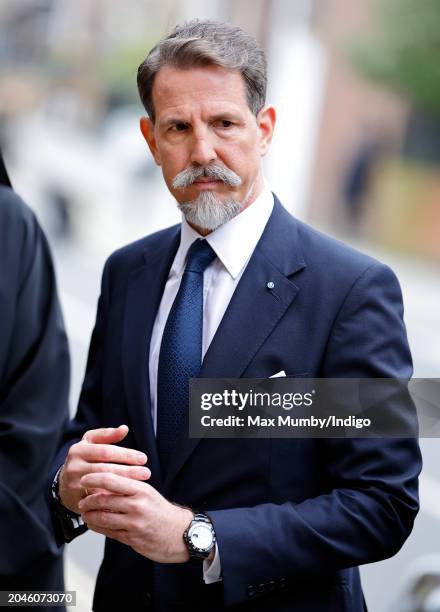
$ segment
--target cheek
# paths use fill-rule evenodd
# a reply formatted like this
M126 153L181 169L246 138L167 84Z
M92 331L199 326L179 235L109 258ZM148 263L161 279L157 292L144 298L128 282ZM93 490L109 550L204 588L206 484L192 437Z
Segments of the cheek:
M186 157L176 148L174 149L161 151L162 167L162 171L165 179L167 183L172 181L177 174L187 167L188 163Z
M174 188L172 187L172 183L175 177L178 173L178 171L173 171L162 166L162 172L164 180L169 190L173 193L174 193Z
M254 174L254 173L260 162L259 151L256 144L243 143L239 146L233 148L226 152L223 157L224 163L232 170L241 175Z

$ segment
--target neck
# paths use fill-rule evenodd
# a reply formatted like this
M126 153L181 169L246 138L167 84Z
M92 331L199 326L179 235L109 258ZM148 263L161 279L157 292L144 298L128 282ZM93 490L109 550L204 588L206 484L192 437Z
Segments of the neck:
M209 229L205 229L195 225L192 223L188 221L187 222L189 226L202 236L205 237L214 231L215 230Z

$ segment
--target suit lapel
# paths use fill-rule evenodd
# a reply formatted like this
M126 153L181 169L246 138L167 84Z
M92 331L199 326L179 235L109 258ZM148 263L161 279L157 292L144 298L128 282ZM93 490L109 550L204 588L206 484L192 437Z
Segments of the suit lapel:
M275 327L280 319L297 295L299 288L288 277L306 266L295 243L296 231L296 222L282 207L280 203L276 200L273 212L262 236L236 289L217 331L205 356L200 375L201 378L237 378L241 376L259 349ZM187 437L187 427L172 458L165 478L164 489L168 487L201 439ZM267 283L273 283L272 290L267 287ZM285 231L287 222L290 231Z
M144 252L142 265L131 273L128 283L127 295L125 308L122 353L124 381L128 407L133 434L140 450L148 450L148 466L152 472L151 483L160 488L161 475L151 412L149 373L149 351L151 336L155 319L171 265L178 247L180 234L177 228L173 228L171 235Z

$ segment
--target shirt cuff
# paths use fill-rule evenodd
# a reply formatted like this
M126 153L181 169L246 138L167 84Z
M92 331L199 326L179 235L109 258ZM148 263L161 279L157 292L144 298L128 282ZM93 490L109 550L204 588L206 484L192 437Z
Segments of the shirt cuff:
M221 573L221 566L217 543L215 545L215 552L213 561L211 563L207 560L203 560L203 579L206 584L211 584L222 580Z

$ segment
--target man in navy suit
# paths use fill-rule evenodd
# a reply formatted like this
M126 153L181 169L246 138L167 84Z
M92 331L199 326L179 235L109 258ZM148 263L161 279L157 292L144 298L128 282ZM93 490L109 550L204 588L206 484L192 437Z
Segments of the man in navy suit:
M94 611L123 607L131 610L222 609L357 612L365 609L357 566L395 555L409 534L418 509L417 478L422 464L416 439L190 439L187 434L188 380L189 376L264 378L284 371L288 376L410 378L411 360L404 327L401 293L395 276L386 266L323 235L292 217L265 185L260 164L269 147L275 124L275 108L265 105L266 71L264 55L254 39L230 24L195 20L177 28L153 49L138 70L139 91L148 115L140 121L142 133L182 213L182 223L147 237L114 253L105 264L97 315L78 412L54 465L54 504L61 526L60 539L70 540L87 527L108 537L95 591Z

